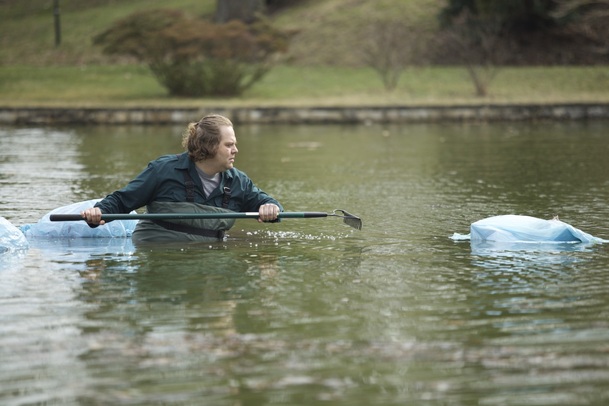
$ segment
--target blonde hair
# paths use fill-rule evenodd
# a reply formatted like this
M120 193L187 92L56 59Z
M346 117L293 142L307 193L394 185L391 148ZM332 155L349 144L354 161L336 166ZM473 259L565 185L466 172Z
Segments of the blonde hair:
M221 115L215 114L211 114L204 117L197 122L189 123L187 128L182 137L182 145L186 150L193 161L197 162L214 157L217 152L221 138L220 127L233 127L232 122L227 118Z

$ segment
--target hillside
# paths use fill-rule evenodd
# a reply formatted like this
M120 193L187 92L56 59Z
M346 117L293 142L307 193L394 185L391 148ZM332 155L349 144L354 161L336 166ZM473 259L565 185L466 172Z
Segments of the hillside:
M109 27L113 22L137 10L155 8L173 8L183 10L192 15L210 16L215 9L216 0L89 0L85 2L74 0L64 0L60 1L61 45L55 48L54 20L52 2L47 0L9 1L0 1L0 63L7 65L77 65L104 64L114 62L92 46L91 40L93 36ZM292 65L333 65L352 66L359 63L358 51L364 38L366 23L377 18L390 16L413 22L422 33L434 30L437 10L442 1L434 0L307 0L299 7L286 9L271 16L276 25L297 32L286 60Z
M395 19L409 26L410 33L404 40L407 46L419 48L411 63L417 65L424 61L438 65L454 65L462 62L452 46L444 46L441 41L429 42L438 31L438 13L447 0L302 0L299 6L283 9L269 16L276 26L296 33L285 61L292 66L339 66L348 67L361 66L361 49L369 37L369 26L377 20ZM100 49L92 46L92 37L110 27L113 22L139 10L158 8L180 9L190 14L210 18L215 10L217 0L86 0L60 0L61 46L55 47L53 0L0 0L0 64L40 66L57 65L69 66L114 63L118 62L101 54ZM585 38L574 36L569 29L544 32L519 31L503 46L503 60L505 65L584 65L606 63L606 58L599 49L600 45L587 43Z

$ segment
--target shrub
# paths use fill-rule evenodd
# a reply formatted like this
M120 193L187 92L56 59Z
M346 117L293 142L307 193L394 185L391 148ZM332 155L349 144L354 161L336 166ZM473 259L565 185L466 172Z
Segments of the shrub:
M102 46L104 53L115 55L127 55L147 64L159 82L168 90L171 95L195 97L200 96L238 96L258 81L272 68L277 54L287 51L289 38L287 34L273 28L266 21L261 20L249 25L236 20L223 24L217 24L198 18L188 16L177 10L151 10L133 14L117 22L109 29L93 38L94 44Z

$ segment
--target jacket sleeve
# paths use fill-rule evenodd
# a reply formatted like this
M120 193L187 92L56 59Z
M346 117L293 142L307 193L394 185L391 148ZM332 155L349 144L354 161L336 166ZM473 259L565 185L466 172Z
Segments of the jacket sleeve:
M277 205L280 209L280 211L284 211L283 206L278 201L256 186L251 179L241 172L239 178L240 185L243 191L243 200L244 206L241 211L258 211L263 204L271 203Z
M143 171L123 188L112 193L96 204L95 207L99 207L102 213L113 214L124 213L128 213L148 204L153 198L157 183L156 166L151 162L144 171Z

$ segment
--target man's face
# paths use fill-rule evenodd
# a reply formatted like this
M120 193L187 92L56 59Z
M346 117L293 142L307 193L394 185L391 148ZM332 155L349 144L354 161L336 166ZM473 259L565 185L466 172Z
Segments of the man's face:
M220 128L221 139L216 153L214 157L209 160L217 169L219 173L229 169L233 168L236 155L238 151L237 146L237 141L233 127L228 126L224 126Z

